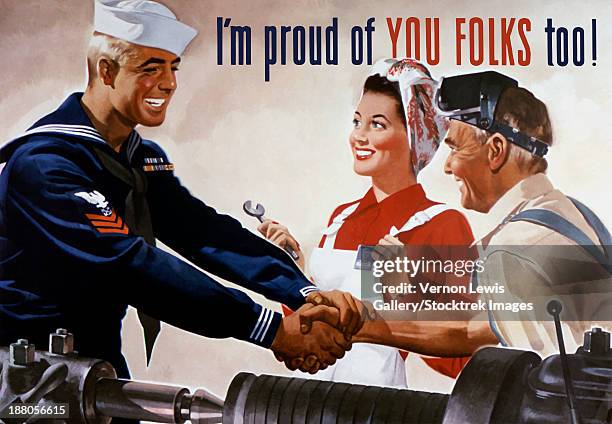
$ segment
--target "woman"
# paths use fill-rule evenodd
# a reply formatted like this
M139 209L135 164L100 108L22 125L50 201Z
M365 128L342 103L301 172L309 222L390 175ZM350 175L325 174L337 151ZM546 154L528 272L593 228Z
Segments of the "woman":
M342 290L360 298L360 270L355 269L358 247L362 245L393 244L445 246L452 245L470 246L474 239L468 223L461 213L428 199L416 178L418 174L432 159L447 129L447 122L435 112L432 100L437 85L424 66L410 59L399 60L388 59L377 62L364 85L363 93L353 117L354 127L348 140L354 157L354 170L358 175L371 177L372 186L363 198L336 208L319 244L310 257L308 269L313 280L322 290ZM322 371L317 375L336 381L398 387L406 387L404 362L399 350L390 347L367 344L355 344L350 352L334 366ZM299 264L304 269L304 258L297 243L290 235L286 228L273 221L265 221L258 230L270 240L282 246L288 244L300 255ZM463 358L424 358L429 366L446 375L455 377L467 360Z

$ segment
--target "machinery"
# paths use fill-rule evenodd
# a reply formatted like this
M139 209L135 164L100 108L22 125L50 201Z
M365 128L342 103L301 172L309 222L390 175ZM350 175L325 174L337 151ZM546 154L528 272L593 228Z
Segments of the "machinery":
M224 401L202 389L190 393L186 388L116 379L115 369L107 362L79 357L73 350L73 336L61 328L51 335L49 351L37 351L25 340L19 340L8 348L0 347L0 419L7 423L32 422L59 423L109 423L112 417L134 419L152 422L248 424L271 423L424 423L463 424L508 423L537 424L575 422L589 424L612 423L612 353L610 349L610 334L597 327L585 333L584 344L575 354L551 356L543 360L536 353L512 349L484 348L475 354L460 375L450 395L295 378L240 373L233 380ZM34 406L47 406L36 412ZM569 386L564 375L571 377ZM41 410L48 414L36 416Z

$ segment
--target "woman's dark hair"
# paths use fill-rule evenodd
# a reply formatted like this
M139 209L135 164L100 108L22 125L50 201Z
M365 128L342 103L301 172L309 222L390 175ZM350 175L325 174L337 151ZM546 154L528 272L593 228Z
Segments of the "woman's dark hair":
M376 74L368 77L364 84L363 93L372 92L382 94L391 97L395 102L397 111L403 123L405 128L407 128L407 124L399 87L399 83L394 81L389 81L386 77Z

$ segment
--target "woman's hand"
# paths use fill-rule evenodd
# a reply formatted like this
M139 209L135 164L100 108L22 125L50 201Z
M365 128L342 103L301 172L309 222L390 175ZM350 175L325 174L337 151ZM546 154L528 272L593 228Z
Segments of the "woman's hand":
M258 226L257 230L267 239L278 246L284 249L286 246L290 246L299 257L295 261L303 272L305 269L305 259L303 253L300 248L300 245L290 233L287 227L284 226L275 221L267 219Z
M403 244L397 237L392 236L388 234L383 237L383 238L379 240L379 244L382 245L400 246L404 246L404 242Z
M377 245L374 249L372 253L372 258L375 260L392 260L400 255L403 251L399 247L405 246L398 238L387 234L383 238L379 240Z
M404 244L396 237L387 234L379 241L372 254L373 261L388 261L395 262L399 259L404 259L406 255ZM409 272L404 272L394 269L393 271L384 273L379 280L385 287L398 287L411 282ZM385 293L383 297L385 301L389 301L393 299L402 299L401 295ZM409 319L408 313L402 312L401 316L394 319Z

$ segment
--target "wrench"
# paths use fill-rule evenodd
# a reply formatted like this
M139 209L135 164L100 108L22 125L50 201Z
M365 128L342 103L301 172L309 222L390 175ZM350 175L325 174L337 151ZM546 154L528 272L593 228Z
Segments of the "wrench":
M245 213L256 218L263 223L265 219L264 217L265 209L262 204L256 203L254 207L251 200L246 200L243 205L243 209ZM284 250L295 260L299 259L299 255L288 245L285 245Z

